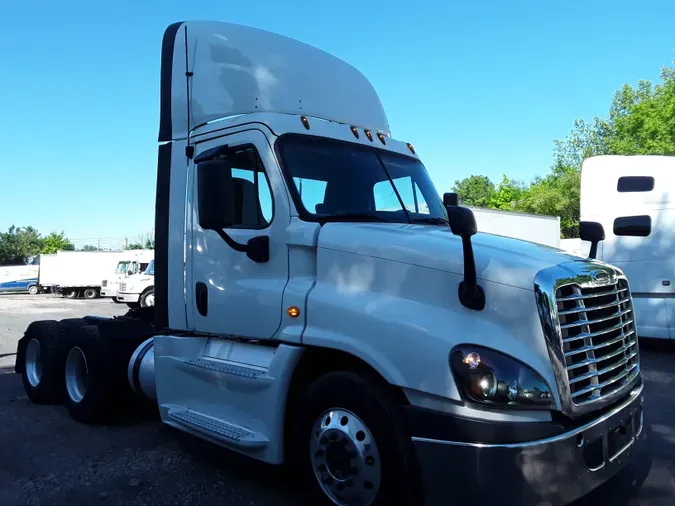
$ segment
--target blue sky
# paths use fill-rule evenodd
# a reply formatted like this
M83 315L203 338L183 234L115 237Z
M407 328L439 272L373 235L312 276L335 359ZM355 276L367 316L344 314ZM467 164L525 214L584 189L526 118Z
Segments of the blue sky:
M526 180L547 172L552 160L552 139L566 136L575 118L606 114L614 89L642 78L657 80L660 68L675 59L672 22L675 17L674 1L568 0L454 2L444 1L391 2L207 1L92 2L43 0L27 2L2 2L3 29L0 33L0 137L3 154L0 172L0 231L12 225L32 225L42 232L63 231L73 239L104 237L135 237L153 227L158 118L160 45L164 28L175 20L212 19L251 25L303 40L345 59L364 72L377 89L387 111L394 137L413 143L440 192L449 190L456 179L482 173L498 181L503 173Z

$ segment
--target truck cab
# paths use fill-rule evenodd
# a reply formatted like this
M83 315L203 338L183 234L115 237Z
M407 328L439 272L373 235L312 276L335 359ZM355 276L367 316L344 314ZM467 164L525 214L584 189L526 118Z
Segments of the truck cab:
M102 281L100 293L102 297L110 297L116 302L121 302L117 297L118 286L121 281L132 275L144 272L147 268L149 263L154 256L153 250L132 250L123 253L115 269L114 274Z
M151 260L145 270L137 274L133 274L129 275L119 282L116 297L117 301L126 303L130 308L141 307L150 307L154 306L154 260Z
M179 22L166 29L162 45L161 100L155 223L154 306L147 327L133 319L88 320L71 333L53 377L64 385L63 401L74 419L90 424L119 409L119 392L126 389L157 404L163 423L264 462L288 466L314 504L567 504L600 485L629 463L644 443L640 360L629 281L620 269L597 260L569 255L558 248L477 232L473 212L438 194L413 144L394 138L378 95L366 77L349 64L312 46L269 32L226 22ZM45 332L33 326L20 343L16 361L30 399L43 399L35 392L47 379L35 366ZM93 373L92 364L105 364L105 372ZM124 382L118 368L127 368Z

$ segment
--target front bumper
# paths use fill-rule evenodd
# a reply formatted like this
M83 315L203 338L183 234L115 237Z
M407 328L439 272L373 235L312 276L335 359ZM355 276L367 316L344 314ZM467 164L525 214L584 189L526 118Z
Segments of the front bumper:
M115 286L106 286L108 287L103 287L100 289L100 293L101 297L115 297L117 294L117 287Z
M116 295L117 299L122 302L135 303L139 301L140 295L139 293L135 293L117 292Z
M417 437L413 439L420 467L426 505L457 504L485 505L552 506L567 504L587 494L616 474L629 463L644 445L647 433L643 428L643 384L632 389L628 398L595 420L551 437L516 443L492 443L460 442Z

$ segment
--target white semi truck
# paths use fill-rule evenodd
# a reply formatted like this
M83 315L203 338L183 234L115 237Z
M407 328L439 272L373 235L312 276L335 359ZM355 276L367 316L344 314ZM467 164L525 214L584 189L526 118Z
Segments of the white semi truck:
M102 280L100 294L103 297L109 297L116 302L122 302L117 298L118 287L119 283L129 276L138 274L144 272L154 257L154 250L129 250L122 253L113 273Z
M601 222L608 237L599 245L597 255L599 259L617 266L625 272L632 284L639 324L638 331L640 336L663 339L675 339L675 251L672 244L675 239L675 156L636 155L632 156L607 155L593 157L584 161L581 174L581 199L580 210L581 220ZM582 248L588 248L587 242Z
M63 403L73 418L84 423L104 422L132 408L141 397L157 404L161 422L261 461L288 466L314 504L350 505L403 504L563 504L586 494L624 468L644 445L642 380L630 285L620 269L590 258L580 258L543 245L477 232L472 211L452 204L452 194L440 198L413 146L392 138L385 112L371 83L351 65L309 45L265 31L227 23L201 21L176 23L166 30L162 46L161 102L156 203L155 305L124 317L32 322L18 344L16 364L29 398L36 403ZM590 222L583 231L597 246L602 230ZM402 183L418 189L413 203L397 189Z

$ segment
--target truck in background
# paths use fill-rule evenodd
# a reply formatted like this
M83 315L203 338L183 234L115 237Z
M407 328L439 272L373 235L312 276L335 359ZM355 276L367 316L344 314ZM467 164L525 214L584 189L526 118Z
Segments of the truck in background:
M516 212L483 208L469 207L474 212L478 231L532 242L556 248L560 248L560 217L554 216L538 215L520 212Z
M14 266L0 266L0 292L27 292L32 295L37 294L39 290L38 283L39 265L16 265Z
M58 293L68 298L75 298L82 297L91 299L99 297L102 282L115 268L122 253L118 251L60 251L54 254L44 254L40 256L39 285L41 291L46 292Z
M63 403L72 417L82 423L104 423L137 406L136 397L155 404L163 423L266 463L286 465L312 505L514 505L567 504L593 490L634 461L644 447L643 388L630 285L620 268L525 241L478 232L472 210L442 202L413 145L393 138L380 99L368 79L350 64L307 44L265 31L228 23L199 21L174 23L165 32L162 45L160 119L155 217L154 306L130 311L135 316L33 322L18 343L15 366L29 398L36 403ZM593 223L587 236L596 246L602 231ZM301 193L299 185L311 184L322 191ZM402 186L417 190L402 195Z
M607 235L597 248L597 258L621 268L631 282L639 334L644 337L675 339L675 156L635 155L630 156L606 155L591 157L583 162L581 174L581 195L580 214L581 220L598 222L602 224ZM589 246L587 242L581 245L585 253Z
M119 302L125 302L130 308L143 307L154 307L154 260L151 260L145 270L140 273L130 275L121 281L119 283L116 297Z
M116 302L122 302L117 298L118 284L126 277L144 272L147 268L150 262L154 257L154 250L128 250L123 252L117 264L113 273L102 280L100 294L103 297L109 297Z

